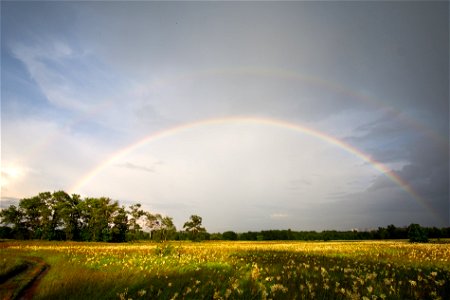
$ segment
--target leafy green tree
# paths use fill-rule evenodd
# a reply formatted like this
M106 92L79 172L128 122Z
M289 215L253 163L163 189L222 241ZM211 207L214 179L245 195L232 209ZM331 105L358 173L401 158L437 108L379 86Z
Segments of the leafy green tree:
M386 228L382 227L378 227L378 229L376 233L376 237L379 239L386 239L388 236L388 230L387 232Z
M99 198L88 198L82 199L79 195L73 194L72 196L63 191L51 192L43 192L34 197L21 199L17 206L12 205L0 211L0 234L2 238L35 239L54 239L125 242L130 235L140 239L149 235L142 230L140 222L145 220L152 233L156 231L158 239L166 240L170 238L175 238L176 230L172 218L146 212L142 210L140 204L131 205L129 212L123 206L119 206L118 202L105 197Z
M57 195L59 206L61 218L64 225L65 238L68 240L81 240L81 217L82 201L79 195L75 194L71 196L65 193L63 193Z
M223 241L224 240L237 240L238 236L234 231L227 231L222 234Z
M47 222L50 212L45 202L48 197L52 197L50 193L46 192L47 193L41 193L37 196L30 198L26 198L21 200L19 204L19 209L23 211L24 219L24 224L27 229L31 234L31 238L36 239L40 239L44 237L44 232L48 226L48 222Z
M161 223L161 215L159 214L153 214L149 212L145 212L145 225L150 231L150 239L154 239L155 237L155 233L160 229Z
M126 234L128 230L128 215L124 207L118 207L113 214L113 225L111 229L111 241L114 242L125 242L126 240Z
M161 238L164 242L165 241L171 237L176 233L176 228L171 217L166 216L161 218L161 228L160 226Z
M411 224L408 228L408 237L410 242L425 243L429 242L428 241L428 238L427 233L425 228L423 228L418 224Z
M219 233L214 233L210 234L210 240L223 240L223 238L222 234L218 232Z
M52 194L49 192L41 193L38 195L44 203L46 208L43 211L42 215L43 219L44 231L43 238L50 240L59 239L63 238L60 233L62 231L57 228L60 228L63 224L61 212L61 203L71 196L63 191L59 191Z
M145 216L145 212L141 209L141 205L140 203L129 206L129 212L128 210L129 218L129 238L130 240L134 240L139 239L142 235L142 229L139 223L140 220Z
M1 223L6 225L10 225L15 226L12 228L17 228L21 226L24 226L23 221L23 215L22 211L18 209L15 205L10 205L8 208L4 209L3 208L0 212Z
M197 215L191 215L190 220L186 222L183 226L183 230L184 229L190 234L191 238L193 241L197 241L201 240L202 236L201 233L206 233L206 229L200 225L202 225L202 217L201 217Z
M109 241L111 237L110 226L112 227L113 221L113 214L118 208L118 202L116 201L113 202L110 198L103 197L101 198L86 198L81 206L83 225L84 239L88 240L97 241Z
M28 238L28 231L25 225L24 218L24 214L22 210L14 205L12 205L7 208L0 211L0 217L1 223L12 227L12 231L11 232L12 236L19 239L23 239Z

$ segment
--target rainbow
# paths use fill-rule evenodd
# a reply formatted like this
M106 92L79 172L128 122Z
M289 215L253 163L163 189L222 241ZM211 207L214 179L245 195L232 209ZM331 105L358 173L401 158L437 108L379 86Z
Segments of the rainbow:
M286 69L268 68L242 67L231 67L233 68L205 69L192 72L180 73L174 76L166 78L161 78L155 81L155 86L174 86L179 82L183 82L195 79L200 80L208 77L225 75L228 76L256 76L280 78L280 79L306 83L310 85L320 87L337 94L343 95L349 99L364 103L385 115L398 120L409 127L414 129L419 132L423 133L426 137L433 141L448 151L449 145L449 140L447 136L437 132L426 124L416 119L412 116L404 113L399 109L392 106L390 102L384 99L376 98L367 94L350 88L338 83L318 77L307 75Z
M193 72L179 73L173 76L159 78L152 82L153 87L164 86L171 86L175 85L179 82L184 82L190 80L196 80L212 76L230 75L231 76L254 76L273 77L298 82L302 82L325 89L334 93L343 95L349 99L366 103L374 109L380 111L382 114L398 120L409 127L413 128L417 131L422 133L428 138L442 147L448 152L449 150L449 142L448 137L437 132L425 124L407 115L400 113L402 112L385 101L354 90L340 84L318 77L303 74L285 69L267 68L237 67L233 68L206 69ZM92 109L92 110L78 116L72 120L68 120L63 126L64 130L69 129L74 126L83 122L101 112L103 112L114 105L107 99ZM26 160L34 160L38 153L45 152L45 149L55 142L60 134L54 134L48 136L38 143L28 148L25 157Z
M177 125L173 127L154 132L114 153L91 170L73 185L69 190L70 193L76 193L80 191L82 187L92 180L108 166L127 155L133 151L149 143L193 129L208 126L237 123L240 124L248 124L263 125L292 131L310 136L341 149L368 163L375 169L383 174L418 202L426 207L432 213L440 218L438 213L429 204L426 200L422 197L404 180L400 176L383 164L373 159L367 154L347 143L323 132L294 123L282 120L269 118L240 116L228 117L208 119L191 122Z

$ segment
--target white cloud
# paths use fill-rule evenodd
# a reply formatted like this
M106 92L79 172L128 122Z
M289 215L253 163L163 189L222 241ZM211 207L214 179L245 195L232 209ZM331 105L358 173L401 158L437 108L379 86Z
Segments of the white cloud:
M274 213L270 215L270 218L273 219L284 219L290 217L290 215L285 213Z
M73 90L72 84L65 73L71 71L65 66L67 70L59 70L49 67L49 63L56 67L62 67L67 54L71 53L70 48L60 43L56 50L53 46L46 46L48 41L43 41L43 43L38 45L28 46L22 43L17 42L10 47L16 58L23 62L26 68L41 90L50 102L57 106L83 112L87 111L89 107L86 102L85 98L83 102L82 97Z
M98 2L57 5L40 3L31 12L24 3L5 4L5 46L21 62L48 102L40 107L39 116L21 116L21 107L43 104L29 97L38 93L23 91L15 85L13 76L7 77L8 97L5 101L16 113L2 120L2 173L2 194L13 197L72 186L96 166L125 146L147 135L181 123L225 116L244 115L276 118L304 124L338 138L357 136L353 145L366 149L373 157L392 157L388 167L401 169L409 162L422 162L423 170L429 170L431 157L440 164L445 158L430 147L416 147L424 141L408 125L388 139L385 131L364 137L363 133L377 133L364 125L397 117L385 113L384 104L388 103L406 114L410 111L424 111L425 118L448 125L448 120L434 114L446 105L435 106L448 91L447 83L439 87L441 67L440 58L429 60L427 46L439 44L439 33L448 40L448 34L431 25L432 9L425 19L422 10L408 11L408 18L392 18L403 13L401 9L393 11L381 4L366 14L368 7L357 5L344 11L339 4L321 3L305 7L300 3L270 5L246 3L225 4L144 2L131 5ZM261 229L261 225L287 224L291 227L322 224L320 207L341 201L349 195L363 195L376 202L376 196L390 196L366 189L378 180L379 172L349 153L313 138L282 130L228 124L211 128L197 128L153 142L112 163L84 186L82 192L86 195L111 197L146 204L179 220L187 218L189 213L201 213L209 224L223 228L232 223L237 227ZM16 74L24 74L5 50L5 71ZM342 224L349 215L342 208L330 223ZM411 50L400 58L393 50L401 46ZM405 28L417 34L423 42L417 48L415 35L405 34ZM368 91L371 99L357 96L354 91ZM302 218L280 218L287 211ZM433 30L414 30L415 23ZM401 190L392 184L393 198ZM412 26L399 26L401 19ZM271 215L280 217L276 222L267 217ZM429 176L422 176L423 182L432 181ZM424 31L436 34L420 37ZM379 15L387 20L380 26ZM441 191L431 184L429 189ZM398 122L391 129L399 129Z
M25 176L27 172L26 168L23 167L16 164L12 164L6 163L3 160L1 167L1 179L0 179L2 191L7 190L9 186L20 180Z
M52 121L48 121L32 119L23 119L9 122L7 128L2 128L2 177L8 175L7 182L5 186L2 178L2 196L19 198L36 194L47 190L68 189L74 178L78 178L106 153L110 150L92 139L78 134L72 135Z
M116 166L123 168L127 168L127 169L143 171L152 173L156 171L155 170L154 166L149 167L144 165L140 165L129 162L124 162L126 163L116 164Z
M165 202L164 213L178 217L181 213L175 203L183 203L193 205L189 212L184 208L182 214L203 212L209 216L214 216L214 222L222 226L232 219L237 208L246 214L246 218L262 220L263 216L256 207L275 205L279 207L314 206L329 202L328 195L334 191L342 188L348 180L366 178L345 192L364 191L369 185L373 175L378 173L372 167L362 164L359 159L318 139L283 129L278 129L260 125L245 125L231 122L227 124L199 127L157 140L139 148L105 168L82 188L81 193L89 195L107 195L119 199L129 199L149 205ZM139 166L152 166L159 161L165 162L157 166L157 172L137 172L132 168L117 168L132 162L139 162ZM293 190L290 185L307 177L309 184L302 185ZM166 206L174 202L173 208Z

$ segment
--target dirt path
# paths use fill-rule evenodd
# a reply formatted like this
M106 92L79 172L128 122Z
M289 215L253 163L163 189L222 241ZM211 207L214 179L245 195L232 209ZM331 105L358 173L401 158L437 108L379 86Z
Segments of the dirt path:
M41 279L46 273L49 269L49 265L46 264L41 258L35 257L23 257L28 266L16 274L10 274L13 276L10 277L0 285L0 300L25 299L32 299Z
M16 299L22 300L26 300L33 299L36 290L39 285L42 278L46 275L50 268L50 266L46 264L45 265L41 271L27 286L19 295Z

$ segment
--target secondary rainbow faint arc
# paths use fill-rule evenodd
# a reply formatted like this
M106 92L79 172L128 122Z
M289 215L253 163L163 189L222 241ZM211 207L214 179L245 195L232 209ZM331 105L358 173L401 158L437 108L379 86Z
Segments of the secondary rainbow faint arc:
M402 114L402 111L394 107L384 100L370 96L366 94L347 87L338 83L323 78L303 74L286 69L264 68L240 67L236 68L229 68L207 69L200 70L193 72L181 73L167 79L159 79L155 82L156 86L163 85L172 86L174 83L187 81L193 78L203 76L207 77L217 75L245 75L272 76L279 78L288 79L315 85L326 89L335 93L341 93L354 101L363 102L378 110L381 110L385 114L394 119L398 119L401 122L414 129L424 133L427 137L433 140L448 151L449 145L447 136L440 134L422 122L406 114Z
M367 162L390 179L404 190L436 216L440 216L413 188L396 173L383 164L373 159L367 154L347 143L334 137L320 131L287 121L269 118L255 117L226 117L218 118L206 119L182 124L155 132L126 147L121 149L113 154L94 168L79 180L73 187L69 189L70 193L75 193L78 191L109 165L140 147L146 144L162 138L174 135L188 130L206 126L237 123L254 124L276 127L291 130L311 136L344 150Z
M428 126L406 115L400 116L400 111L383 101L354 90L342 85L319 77L311 76L285 69L262 68L241 67L237 68L206 69L193 72L181 73L165 79L164 78L156 80L153 84L156 86L163 85L172 85L177 82L182 82L200 76L211 76L223 74L240 75L248 75L271 76L278 78L288 79L315 85L335 93L341 93L354 101L361 101L368 104L393 118L398 118L401 122L414 129L424 133L427 137L432 139L449 151L448 137L443 136ZM93 109L78 117L65 123L63 129L68 129L81 122L114 105L106 100ZM60 133L50 135L35 146L29 147L25 159L31 160L35 158L37 153L44 151L57 137Z

